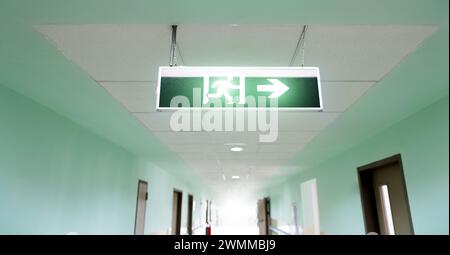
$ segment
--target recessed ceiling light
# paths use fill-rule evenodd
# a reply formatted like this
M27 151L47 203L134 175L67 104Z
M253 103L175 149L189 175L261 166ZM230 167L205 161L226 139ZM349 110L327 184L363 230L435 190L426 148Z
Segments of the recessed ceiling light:
M239 152L244 150L242 149L244 148L235 146L236 147L232 147L230 150L234 152Z
M230 177L234 180L236 180L240 179L240 176L236 175L234 175Z

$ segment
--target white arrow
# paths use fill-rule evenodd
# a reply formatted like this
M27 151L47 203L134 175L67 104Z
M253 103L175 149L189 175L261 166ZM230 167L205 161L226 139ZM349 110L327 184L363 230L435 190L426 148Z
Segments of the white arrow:
M264 92L272 92L272 94L268 97L271 98L277 98L284 94L290 88L283 83L277 79L266 79L272 83L273 84L267 85L257 85L257 91Z

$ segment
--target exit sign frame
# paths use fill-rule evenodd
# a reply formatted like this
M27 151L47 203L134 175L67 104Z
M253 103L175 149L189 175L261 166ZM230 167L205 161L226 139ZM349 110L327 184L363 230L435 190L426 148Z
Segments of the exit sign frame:
M156 107L157 111L170 110L189 110L193 109L204 110L223 110L246 109L276 109L286 111L311 111L318 112L323 111L322 89L319 68L317 67L217 67L195 66L177 66L173 67L167 66L160 66L158 72L158 79L156 95ZM205 106L197 107L193 106L193 102L190 102L190 107L179 107L161 106L161 78L203 78L203 85L211 77L226 77L228 76L242 79L251 78L255 78L268 79L267 84L259 84L267 86L258 87L258 89L267 89L260 91L276 94L275 91L270 91L269 85L278 85L277 78L315 78L317 81L317 88L318 106L308 107L288 107L284 106L272 107L245 107L240 105L224 107L211 107ZM289 90L283 92L283 89L280 90L284 93L289 93ZM248 85L244 81L244 86ZM203 95L203 101L205 95Z

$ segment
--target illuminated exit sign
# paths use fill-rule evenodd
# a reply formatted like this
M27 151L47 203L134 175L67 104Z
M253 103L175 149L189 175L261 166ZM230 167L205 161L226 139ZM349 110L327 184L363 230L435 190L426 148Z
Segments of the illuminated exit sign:
M239 108L264 108L275 107L281 109L288 109L322 111L322 102L319 69L314 67L195 67L160 67L158 76L157 109L161 110L165 109L196 108L208 109Z

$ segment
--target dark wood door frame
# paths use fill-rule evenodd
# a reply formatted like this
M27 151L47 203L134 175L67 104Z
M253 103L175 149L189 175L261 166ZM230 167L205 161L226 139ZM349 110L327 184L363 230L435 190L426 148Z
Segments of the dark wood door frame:
M269 197L265 197L263 198L258 200L257 203L257 214L258 222L259 234L262 235L270 235L271 233L270 228L271 224L270 207L270 199Z
M137 191L136 205L135 214L135 215L134 234L136 235L138 220L138 213L139 202L140 188L141 184L145 184L147 188L148 189L148 181L138 180ZM147 202L148 198L148 190L147 190L145 194L145 199ZM146 212L146 207L143 208L144 212L144 216ZM144 217L144 221L145 223L145 219Z
M363 215L366 233L371 232L375 232L380 233L379 225L379 221L377 215L377 209L375 205L375 197L373 192L371 192L372 182L372 174L374 170L381 167L393 164L398 164L403 180L403 188L405 191L407 207L412 234L414 234L413 226L410 209L407 189L406 186L406 181L404 175L404 171L400 154L396 154L387 158L373 162L371 163L357 168L361 202L363 211Z
M174 189L173 192L173 200L174 198L173 204L174 208L172 208L172 218L173 216L172 223L172 234L175 235L180 235L181 233L181 227L182 207L182 200L183 194L181 190Z
M265 197L264 199L265 209L266 215L265 213L266 223L265 229L266 227L266 234L267 232L269 236L271 232L270 229L272 223L271 222L271 210L270 199L269 197Z
M192 235L193 233L193 228L192 224L193 220L193 209L194 198L192 194L188 194L188 204L187 221L187 231L188 235Z

